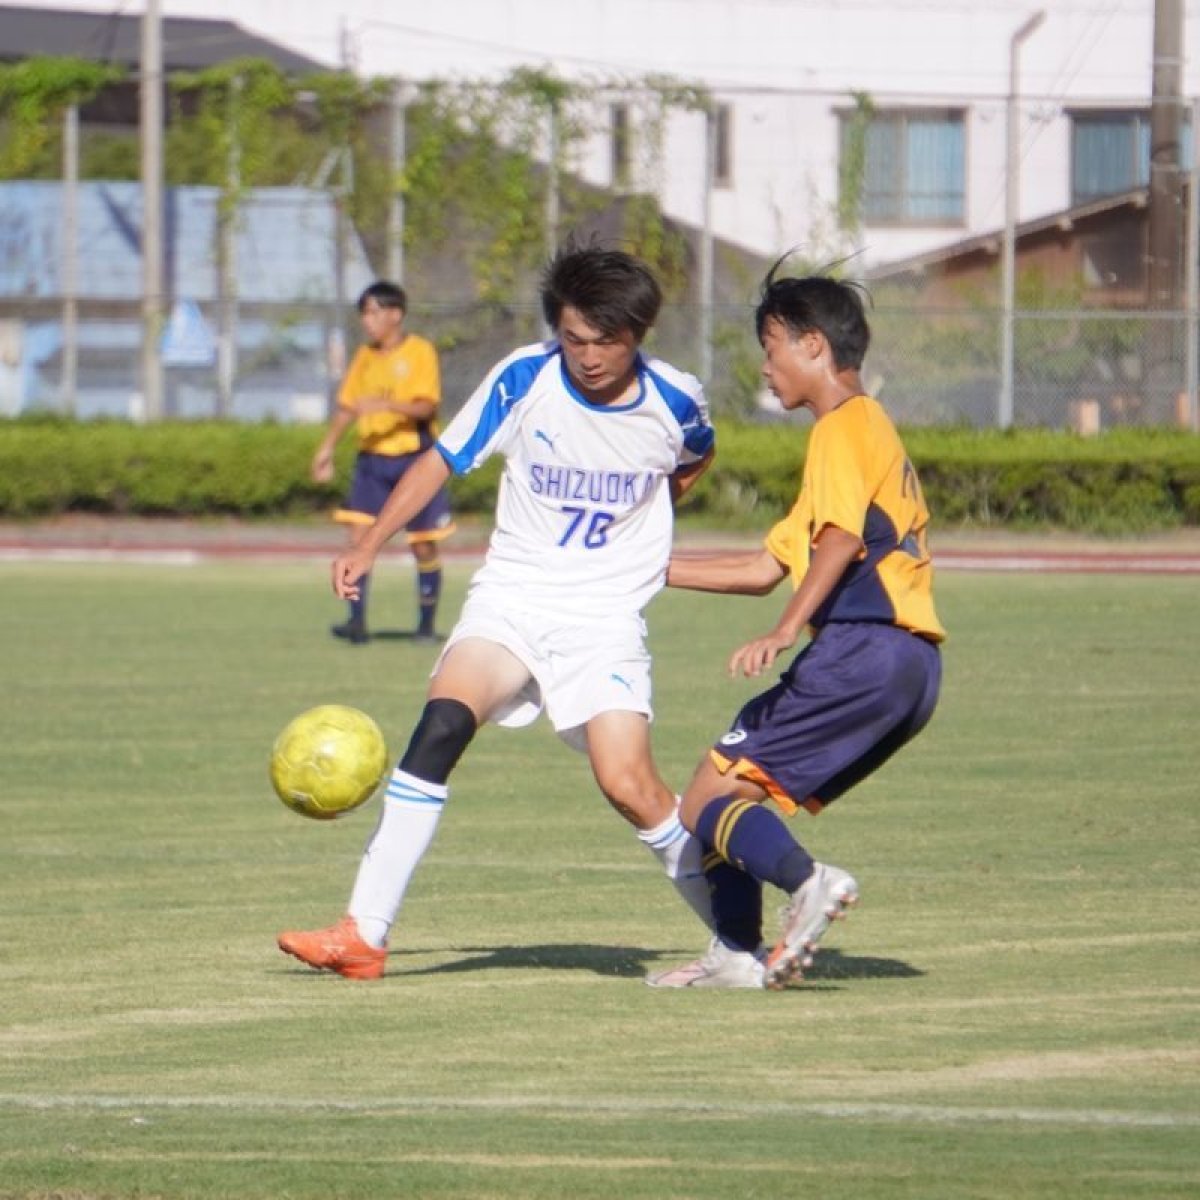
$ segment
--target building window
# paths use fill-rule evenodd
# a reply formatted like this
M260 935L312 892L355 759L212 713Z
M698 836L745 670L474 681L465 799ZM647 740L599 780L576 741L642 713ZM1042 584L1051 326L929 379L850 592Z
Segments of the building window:
M621 103L614 103L610 110L611 138L610 150L611 160L611 179L613 188L624 188L629 186L631 179L632 140L628 105Z
M713 185L717 187L728 188L733 186L732 112L730 104L717 104L713 113L713 135L715 140Z
M1148 110L1109 110L1072 113L1072 200L1077 204L1145 187L1149 184L1150 160L1150 114ZM1185 113L1181 126L1181 167L1189 170L1191 163L1190 114Z
M889 110L869 114L845 113L841 114L841 152L843 168L856 158L861 162L861 171L842 170L842 188L858 188L857 204L843 194L843 211L857 210L865 224L962 224L965 210L965 135L963 110Z

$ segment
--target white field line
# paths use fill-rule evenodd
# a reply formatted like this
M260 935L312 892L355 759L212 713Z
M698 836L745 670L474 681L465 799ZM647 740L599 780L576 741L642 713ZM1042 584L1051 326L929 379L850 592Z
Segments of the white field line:
M1200 1113L1040 1108L1015 1106L993 1107L838 1102L778 1103L658 1100L628 1097L472 1097L402 1096L378 1100L348 1100L266 1096L193 1095L189 1096L20 1094L0 1094L0 1111L144 1112L155 1109L172 1111L193 1109L259 1115L331 1112L370 1115L391 1115L414 1111L477 1112L516 1112L530 1115L566 1113L602 1113L613 1116L650 1114L661 1117L816 1118L890 1124L924 1124L1005 1123L1122 1128L1200 1129Z
M946 552L935 555L934 563L937 570L1046 573L1191 574L1200 573L1200 558L1181 556L1074 554L1001 553L979 554Z
M135 563L157 565L195 566L203 560L203 555L195 550L185 549L150 549L65 547L0 547L0 562L123 563Z

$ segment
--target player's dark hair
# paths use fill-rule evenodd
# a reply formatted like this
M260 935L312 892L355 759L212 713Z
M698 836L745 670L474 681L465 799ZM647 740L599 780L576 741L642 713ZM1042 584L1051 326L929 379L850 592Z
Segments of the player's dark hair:
M656 320L662 303L662 290L648 267L630 254L621 251L567 242L547 265L542 275L541 298L544 316L551 328L557 330L564 307L573 307L592 325L610 337L628 329L640 343Z
M870 342L870 330L865 314L864 297L869 297L862 285L852 281L842 281L823 274L801 276L780 276L779 271L790 255L785 255L774 264L763 281L760 300L755 313L756 332L761 342L767 320L774 317L786 327L793 338L814 330L821 333L827 340L837 369L860 369Z
M398 309L407 313L408 303L406 293L402 287L392 282L380 280L372 283L362 291L357 303L357 309L361 313L364 309L368 301L373 299L380 308Z

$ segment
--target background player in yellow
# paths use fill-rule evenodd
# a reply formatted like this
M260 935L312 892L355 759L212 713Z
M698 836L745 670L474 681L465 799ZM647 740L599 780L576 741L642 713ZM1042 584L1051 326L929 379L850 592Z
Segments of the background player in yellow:
M437 440L436 417L441 398L439 363L435 347L427 340L403 328L408 302L402 287L381 280L364 289L357 306L367 343L357 350L339 390L336 409L310 467L315 481L328 482L334 477L334 451L341 436L355 425L359 445L349 497L334 517L349 526L351 546L357 546L406 469ZM441 568L437 544L454 530L448 495L442 488L404 528L416 562L419 615L415 637L434 641L436 612L441 590ZM332 627L332 633L356 645L369 641L367 618L368 576L359 580L359 595L349 602L348 620Z
M879 402L865 394L860 371L871 335L858 288L826 277L777 278L778 263L766 279L756 316L766 382L788 412L807 407L814 416L798 499L757 551L672 555L668 585L713 592L765 595L788 577L795 591L771 631L736 649L727 664L731 675L760 676L807 631L811 636L774 686L748 701L700 763L682 798L681 820L702 841L717 933L703 958L648 980L663 987L779 987L806 967L830 921L858 899L858 883L847 871L814 860L763 801L770 798L788 816L802 806L815 814L872 773L924 727L936 706L941 674L939 644L945 636L932 601L932 565L925 538L929 515L915 472L895 429ZM781 936L768 953L762 945L762 882L772 883L789 895Z

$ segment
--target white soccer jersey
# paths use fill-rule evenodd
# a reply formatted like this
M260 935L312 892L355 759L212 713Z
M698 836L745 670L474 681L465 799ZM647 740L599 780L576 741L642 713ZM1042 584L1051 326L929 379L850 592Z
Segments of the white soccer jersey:
M475 583L500 586L519 605L552 613L557 619L586 621L638 613L664 584L674 522L668 479L678 468L701 460L713 447L714 438L700 381L658 359L637 356L638 394L633 401L615 406L589 404L570 381L557 341L520 348L496 365L443 432L436 446L455 474L468 473L496 452L505 456L493 535Z

